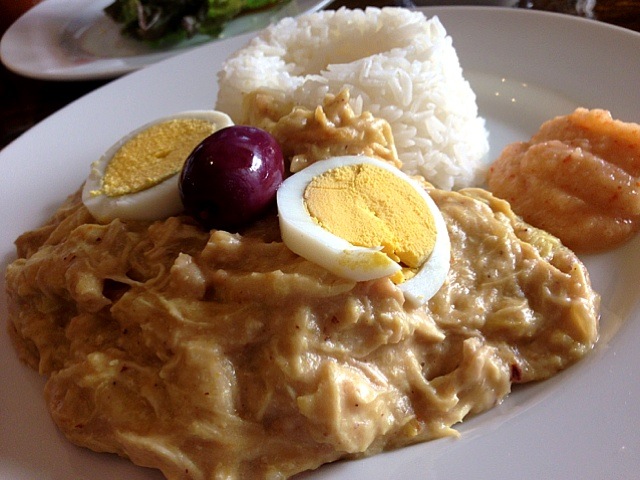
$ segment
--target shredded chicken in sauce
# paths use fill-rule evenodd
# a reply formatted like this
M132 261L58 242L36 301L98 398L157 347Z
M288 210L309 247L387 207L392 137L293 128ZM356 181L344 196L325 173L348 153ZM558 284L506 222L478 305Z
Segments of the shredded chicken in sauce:
M444 285L426 304L416 307L388 277L361 283L343 279L293 253L282 242L275 212L238 234L203 230L189 216L175 216L156 222L112 221L103 225L92 218L78 194L69 197L47 224L17 238L18 258L6 270L9 305L8 331L21 358L47 378L45 397L54 422L72 442L102 452L113 452L143 466L159 469L168 479L283 479L339 459L353 458L457 433L454 425L500 403L517 383L544 380L588 354L598 337L599 297L590 284L588 272L577 256L555 237L522 221L506 202L479 188L456 192L439 190L423 183L444 217L451 242L451 267ZM262 92L254 94L249 121L274 133L289 158L292 173L328 156L365 153L399 165L389 125L367 114L353 116L346 90L313 111L282 104Z
M71 197L48 224L17 239L19 258L7 268L10 309L9 331L21 358L48 378L45 394L54 421L72 442L98 451L115 452L140 465L157 468L169 479L259 478L282 479L337 459L356 457L456 433L452 427L466 417L486 410L501 402L515 383L543 380L583 357L598 339L598 298L579 259L555 238L522 222L504 202L479 189L459 192L430 191L446 219L452 243L452 267L445 285L423 308L408 308L401 292L388 278L357 283L341 279L290 252L280 241L275 215L239 234L200 230L189 217L174 217L155 223L113 221L105 225L95 223L77 196Z
M247 123L270 132L278 141L286 158L291 158L290 165L291 174L299 171L316 161L336 156L361 154L384 160L399 168L401 164L397 154L390 125L386 120L376 117L366 111L360 115L356 115L349 103L350 94L348 89L344 89L337 95L327 95L323 104L312 110L279 101L273 94L257 91L248 94L245 98L244 107Z

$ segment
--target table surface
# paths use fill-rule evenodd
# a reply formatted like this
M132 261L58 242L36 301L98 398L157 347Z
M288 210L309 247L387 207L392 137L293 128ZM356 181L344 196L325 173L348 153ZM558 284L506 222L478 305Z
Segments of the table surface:
M30 128L56 111L93 90L107 84L111 80L73 81L45 81L26 78L9 71L5 66L0 65L0 150ZM593 11L596 21L604 21L640 32L640 3L636 0L598 0ZM516 8L532 8L577 15L576 0L519 0ZM361 8L365 6L378 6L393 5L405 0L379 0L336 0L327 8L336 8L344 6L350 8ZM4 31L7 26L0 26L0 36ZM447 3L434 0L434 4Z

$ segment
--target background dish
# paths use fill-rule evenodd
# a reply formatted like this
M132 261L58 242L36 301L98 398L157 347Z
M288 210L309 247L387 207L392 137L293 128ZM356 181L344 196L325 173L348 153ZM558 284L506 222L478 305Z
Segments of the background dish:
M103 13L103 8L112 3L112 0L46 0L28 11L7 30L0 43L0 57L7 68L27 77L55 80L80 80L116 77L178 54L187 49L205 43L218 41L241 34L258 30L281 18L318 10L328 4L332 0L293 0L266 10L239 16L226 25L219 40L200 35L165 49L154 49L143 43L122 36L118 25Z
M516 389L501 406L460 425L461 439L441 439L358 461L337 463L298 477L306 479L396 478L475 479L517 478L521 480L548 478L635 478L640 468L640 383L638 339L640 335L640 237L610 253L583 257L590 271L595 288L603 295L602 339L590 356L549 381ZM577 106L609 108L615 117L640 123L640 91L639 34L589 20L525 10L464 7L424 8L428 15L438 14L454 41L467 76L477 93L480 109L491 131L491 158L508 142L528 138L544 119L569 112ZM213 106L216 96L215 75L222 60L248 40L250 34L200 47L117 80L52 115L0 152L0 270L15 258L13 239L25 230L37 226L52 213L64 197L80 186L88 172L89 164L121 136L148 121L178 111ZM98 454L71 445L57 432L47 413L42 397L43 379L18 361L6 335L0 335L0 425L0 478L13 480L69 478L159 480L161 474L135 466L112 455ZM0 285L0 317L5 323L6 307L3 279Z

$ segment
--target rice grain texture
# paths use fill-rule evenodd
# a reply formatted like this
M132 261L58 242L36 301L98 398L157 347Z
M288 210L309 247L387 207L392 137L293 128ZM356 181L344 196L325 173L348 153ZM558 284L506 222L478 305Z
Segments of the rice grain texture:
M451 38L437 16L427 19L422 12L393 7L379 8L370 7L365 10L340 9L336 11L323 11L283 20L267 28L224 62L218 78L219 87L216 108L229 114L236 123L243 123L243 97L254 90L265 90L310 109L321 103L327 93L338 94L345 86L350 89L352 107L357 115L366 110L388 121L391 125L403 171L411 175L421 175L438 187L444 189L455 189L480 184L485 172L484 158L489 148L484 119L479 116L474 92L465 78Z

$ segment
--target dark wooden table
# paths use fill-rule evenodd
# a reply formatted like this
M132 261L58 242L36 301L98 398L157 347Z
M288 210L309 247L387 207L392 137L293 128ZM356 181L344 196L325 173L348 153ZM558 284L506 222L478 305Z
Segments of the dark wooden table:
M107 84L110 80L78 81L45 81L26 78L12 73L2 65L0 69L0 150L37 123L66 105L93 90ZM593 11L595 19L625 27L640 32L640 2L636 0L598 0ZM576 0L519 0L517 8L528 8L541 9L569 14L581 14L575 9ZM368 5L377 6L392 5L411 0L336 0L327 8L337 8L342 6L357 8ZM0 34L5 32L1 29Z

